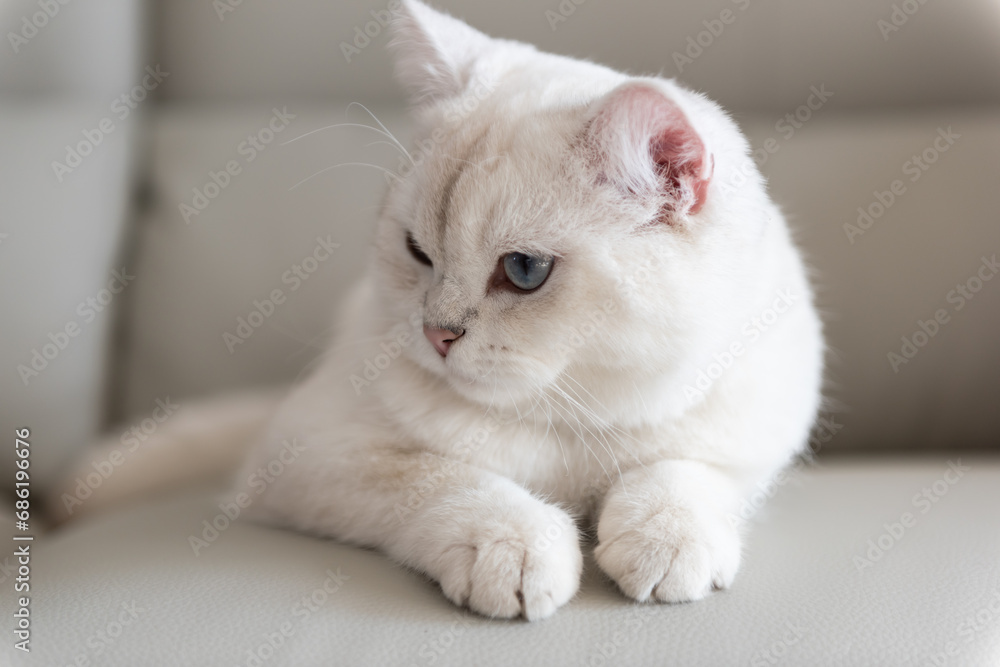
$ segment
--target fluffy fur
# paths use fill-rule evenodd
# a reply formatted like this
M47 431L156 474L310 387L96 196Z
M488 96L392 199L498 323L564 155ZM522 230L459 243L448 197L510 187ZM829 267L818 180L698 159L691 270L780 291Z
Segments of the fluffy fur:
M338 321L341 331L318 370L287 399L242 472L244 481L279 456L284 443L294 439L305 451L270 482L249 509L254 517L374 548L436 579L449 599L489 616L543 619L577 591L582 563L579 529L596 525L596 561L627 595L638 600L692 601L731 583L740 563L740 534L730 519L750 486L784 466L805 442L820 399L822 338L802 262L735 125L716 105L666 79L629 77L596 65L542 53L525 44L491 39L452 18L410 0L396 17L394 47L400 79L413 96L420 157L405 176L392 181L379 221L373 260ZM516 251L555 255L557 263L543 288L525 295L488 287L499 257ZM421 334L422 325L466 331L443 358ZM784 303L777 321L746 334L749 321ZM407 251L409 233L434 264L422 265Z
M418 152L386 193L369 268L336 320L341 330L316 371L286 398L245 462L235 492L247 493L251 517L378 549L437 580L447 598L488 616L543 619L575 595L582 568L581 531L596 532L595 560L628 596L641 601L691 601L732 583L740 562L739 504L756 483L778 472L804 446L819 403L823 341L804 267L736 125L715 104L667 79L630 77L593 64L538 52L526 44L491 39L453 18L408 0L393 22L397 74L413 100ZM512 251L556 256L555 267L544 286L528 294L493 286L499 259ZM235 441L218 433L228 428L243 441L264 408L222 410L212 440ZM442 358L421 332L424 326L465 331ZM420 263L407 249L408 233L434 264ZM155 455L138 468L176 473ZM156 437L167 440L184 428L171 426Z

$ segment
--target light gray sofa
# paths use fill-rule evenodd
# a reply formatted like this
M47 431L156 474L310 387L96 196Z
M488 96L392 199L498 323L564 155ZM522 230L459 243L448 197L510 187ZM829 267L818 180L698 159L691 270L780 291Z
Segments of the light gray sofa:
M47 531L39 502L66 471L103 466L84 457L84 447L104 429L141 438L207 396L226 390L295 381L320 353L334 306L363 262L384 180L378 169L339 167L292 188L332 164L361 161L395 169L395 155L362 128L321 128L344 122L372 123L359 101L405 142L409 125L391 78L378 17L387 3L111 1L69 4L9 0L0 7L5 46L0 64L0 276L3 287L0 480L6 489L14 482L14 429L32 429L31 654L16 650L10 629L0 648L0 665L1000 665L1000 283L992 273L1000 236L1000 4L991 0L944 3L721 0L661 4L591 0L438 3L486 31L633 70L675 75L730 107L759 150L761 165L812 262L831 343L829 403L811 443L818 456L747 500L745 515L753 523L736 586L699 603L639 607L624 599L590 562L579 597L541 624L487 621L452 607L432 583L368 551L236 521L200 550L191 545L219 515L217 480L139 501ZM285 288L289 298L238 346L223 339L273 288ZM12 629L18 566L13 546L0 549L0 613ZM281 277L311 253L321 236L340 247L294 290ZM108 117L113 126L71 172L53 167ZM243 146L276 116L283 127L261 151ZM47 6L52 13L29 39L25 22ZM124 119L114 101L125 93L136 106ZM5 509L0 515L3 534L20 535ZM221 174L231 160L241 168L227 180ZM196 216L180 206L203 204Z

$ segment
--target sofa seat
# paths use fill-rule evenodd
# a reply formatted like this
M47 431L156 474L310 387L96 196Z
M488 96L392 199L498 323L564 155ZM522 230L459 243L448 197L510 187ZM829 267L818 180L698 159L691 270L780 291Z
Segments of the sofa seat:
M753 518L742 569L733 588L692 604L637 606L622 596L589 560L579 595L547 621L490 621L453 607L433 582L396 565L374 551L237 521L195 551L190 536L204 537L204 523L220 514L216 489L195 488L80 521L49 533L34 544L31 659L4 642L0 663L15 665L209 665L403 665L881 665L935 665L996 666L1000 655L1000 458L834 459L793 473L786 484L760 494L774 496ZM4 594L2 614L10 619L12 596Z

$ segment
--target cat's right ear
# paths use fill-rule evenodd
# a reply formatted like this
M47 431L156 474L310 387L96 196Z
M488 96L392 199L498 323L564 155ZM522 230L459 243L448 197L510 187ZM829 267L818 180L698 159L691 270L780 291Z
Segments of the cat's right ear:
M458 95L464 91L471 77L475 61L492 46L492 39L459 20L433 9L417 0L402 0L401 5L395 12L391 26L393 37L388 46L394 55L396 77L407 90L412 102L417 105L429 103Z

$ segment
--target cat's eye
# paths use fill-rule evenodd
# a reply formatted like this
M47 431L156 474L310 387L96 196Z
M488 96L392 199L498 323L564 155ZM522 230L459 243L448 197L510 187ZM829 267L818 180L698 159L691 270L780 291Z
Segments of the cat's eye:
M515 252L504 256L502 260L503 269L507 279L518 289L524 291L532 291L538 288L545 282L551 271L555 258L551 256L537 256L519 252Z
M419 262L427 266L431 266L433 265L432 261L420 248L413 237L409 232L407 235L406 242L407 248L411 255Z

